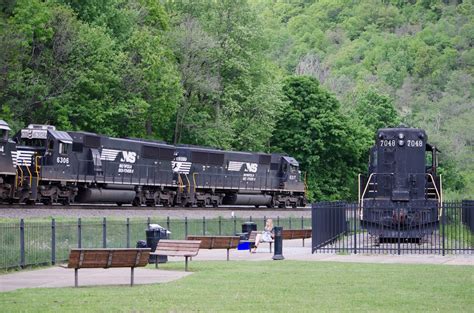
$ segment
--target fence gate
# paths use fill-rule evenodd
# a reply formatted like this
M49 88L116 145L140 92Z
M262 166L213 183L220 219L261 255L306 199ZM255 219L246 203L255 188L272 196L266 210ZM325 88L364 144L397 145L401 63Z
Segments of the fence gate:
M470 200L452 202L445 202L439 207L431 210L405 205L400 205L395 208L386 209L382 208L360 208L357 203L337 202L319 202L312 205L312 253L337 253L396 254L474 254L474 201Z

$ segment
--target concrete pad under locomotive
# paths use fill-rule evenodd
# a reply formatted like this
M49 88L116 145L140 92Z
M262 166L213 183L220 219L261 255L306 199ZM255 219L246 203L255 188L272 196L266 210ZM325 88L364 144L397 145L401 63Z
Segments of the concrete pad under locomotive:
M399 127L378 130L375 144L370 151L369 171L367 176L359 176L359 195L360 221L362 225L371 235L376 236L383 242L396 238L398 240L419 240L424 236L432 233L437 229L439 220L442 200L442 187L441 178L437 173L437 154L438 150L427 142L427 136L424 130L412 128Z
M306 205L305 186L302 180L298 162L293 158L279 154L272 154L226 151L203 147L179 145L175 146L157 141L137 139L115 138L86 132L58 131L54 126L44 125L31 125L17 133L12 140L8 140L8 125L2 121L0 127L6 134L2 141L3 153L0 157L1 180L0 185L0 198L4 201L24 203L41 202L45 204L58 203L68 204L73 202L92 203L110 203L154 206L160 204L166 206L218 206L222 204L263 206L272 207L293 207Z

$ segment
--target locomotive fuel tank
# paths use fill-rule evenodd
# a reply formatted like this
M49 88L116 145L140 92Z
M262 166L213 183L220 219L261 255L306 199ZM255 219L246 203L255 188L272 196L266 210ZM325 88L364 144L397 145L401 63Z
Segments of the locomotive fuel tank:
M233 194L226 196L224 199L224 204L229 205L268 205L270 204L272 200L272 196L263 194Z
M77 202L86 203L97 203L95 202L104 203L131 203L135 197L137 193L133 190L121 189L114 189L92 188L81 188L78 193Z

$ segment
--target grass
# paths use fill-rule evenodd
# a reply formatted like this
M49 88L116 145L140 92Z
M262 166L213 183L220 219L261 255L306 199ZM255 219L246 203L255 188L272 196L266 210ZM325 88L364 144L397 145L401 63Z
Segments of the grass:
M241 261L192 261L189 268L194 274L180 280L165 284L145 285L132 287L120 286L44 289L25 289L0 294L0 306L3 312L227 312L231 311L274 312L419 312L471 312L474 305L474 272L472 266L337 263L333 262L273 261L251 262ZM183 270L183 262L174 262L161 265L161 269Z

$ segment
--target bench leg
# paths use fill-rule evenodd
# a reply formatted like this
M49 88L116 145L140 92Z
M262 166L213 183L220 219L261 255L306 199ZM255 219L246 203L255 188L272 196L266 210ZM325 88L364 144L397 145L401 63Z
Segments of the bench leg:
M78 287L78 270L77 268L73 269L75 270L75 287Z
M269 246L270 253L272 253L272 241L271 243L270 241Z
M231 249L227 249L227 261L229 261L229 250Z
M134 282L134 267L131 267L131 279L130 286L133 286Z
M155 263L155 267L157 270L158 266L158 256L156 256Z
M304 244L305 240L303 237L302 241L303 239L303 248L305 245Z
M186 255L185 260L185 270L187 273L188 269L188 258Z

